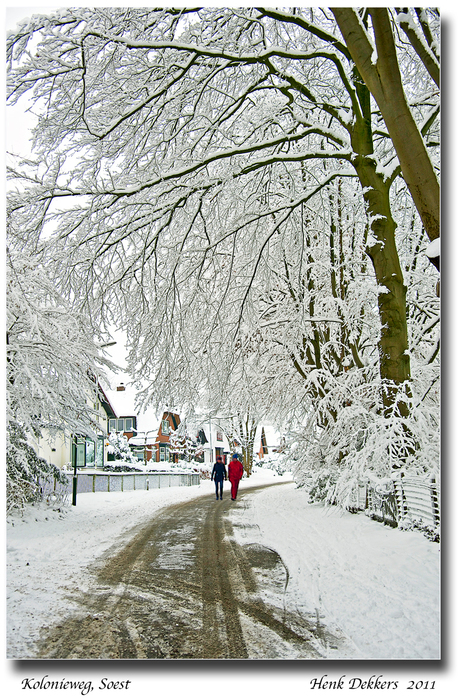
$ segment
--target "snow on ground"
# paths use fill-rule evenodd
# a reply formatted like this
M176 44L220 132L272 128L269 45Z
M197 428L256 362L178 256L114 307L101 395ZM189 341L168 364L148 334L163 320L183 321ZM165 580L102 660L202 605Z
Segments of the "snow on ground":
M7 528L7 658L33 657L33 647L41 628L54 623L65 615L77 610L77 605L72 599L75 590L83 591L91 585L91 575L87 567L99 557L115 546L120 549L134 535L133 528L142 526L161 508L199 496L214 493L214 484L204 479L199 486L170 488L114 493L92 493L78 494L76 507L68 506L61 513L43 504L28 507L24 516L18 514L9 517ZM280 479L271 471L261 471L256 475L241 482L242 488ZM224 484L228 495L229 483Z
M284 482L283 486L263 490L231 513L236 538L243 544L257 542L276 549L289 569L288 602L308 612L319 610L321 615L336 622L353 641L364 658L435 659L439 657L439 545L431 542L418 532L404 532L388 528L362 514L354 515L336 509L308 504L306 492L297 489L287 476L279 477L271 471L260 471L241 483L241 488L276 481ZM76 507L69 506L61 513L43 505L29 507L25 516L10 516L7 527L7 620L8 636L7 657L14 658L33 656L33 647L41 628L78 609L72 597L76 590L83 591L92 583L88 566L104 553L119 548L160 508L207 494L213 496L214 484L203 480L199 486L118 493L79 493ZM241 517L251 526L247 529L237 528Z
M334 507L326 508L320 504L308 505L308 494L291 483L280 487L263 490L250 499L244 514L246 528L238 528L241 510L236 509L231 515L236 540L241 544L258 543L274 549L280 554L289 571L286 605L308 612L319 610L321 616L338 624L354 643L363 659L440 659L440 546L428 540L418 532L401 531L387 527L362 514L352 514Z

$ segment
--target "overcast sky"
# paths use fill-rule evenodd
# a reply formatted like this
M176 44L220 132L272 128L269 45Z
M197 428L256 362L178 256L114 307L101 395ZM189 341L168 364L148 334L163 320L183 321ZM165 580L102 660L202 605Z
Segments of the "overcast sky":
M50 5L43 6L42 4L38 3L35 5L30 5L22 7L5 7L6 15L5 14L6 30L13 30L18 22L25 18L30 17L34 14L47 14L52 12L61 7L65 7L67 3L62 3L50 6Z

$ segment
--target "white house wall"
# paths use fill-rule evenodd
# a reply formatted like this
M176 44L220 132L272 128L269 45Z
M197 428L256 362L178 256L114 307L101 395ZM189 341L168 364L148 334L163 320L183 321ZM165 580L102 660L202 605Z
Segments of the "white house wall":
M207 441L203 446L204 458L205 463L214 463L216 456L216 448L223 448L225 454L230 458L232 454L229 443L223 430L216 425L212 424L210 428L209 424L203 424L198 428L204 431ZM222 440L217 440L217 432L222 432Z
M45 434L45 435L38 439L31 439L31 444L38 456L61 469L67 464L71 462L71 452L72 444L71 439L68 435L67 439L64 434L59 434L52 438Z
M44 459L49 463L62 469L72 463L72 444L73 440L71 435L67 433L60 433L53 437L44 429L42 438L36 439L32 437L29 440L30 445L34 448L38 456ZM108 444L107 437L107 416L100 402L98 402L98 415L96 421L97 427L99 431L99 436L104 436L104 463L107 463L107 448ZM95 443L95 449L97 449L97 439L92 438Z

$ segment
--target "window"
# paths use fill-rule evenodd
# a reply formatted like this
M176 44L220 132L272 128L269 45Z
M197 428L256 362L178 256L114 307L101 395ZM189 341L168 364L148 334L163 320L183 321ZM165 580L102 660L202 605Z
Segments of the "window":
M165 462L165 461L169 461L169 446L167 445L160 445L160 461Z
M135 432L135 422L134 418L130 417L129 418L109 419L109 433L116 432L120 433L127 432Z
M96 460L96 464L98 468L102 468L104 464L104 441L105 441L104 437L100 436L98 436L97 441Z
M216 440L219 441L223 441L223 433L221 431L217 431L216 434Z
M85 439L81 437L77 437L76 442L76 467L81 468L85 467Z
M163 419L165 420L162 420L162 424L161 431L163 435L168 435L170 432L170 427L169 422L167 419Z
M86 466L89 467L94 467L95 465L95 443L93 440L87 439L86 442Z
M76 435L74 442L74 446L72 450L72 465L77 467L78 469L88 467L95 467L96 463L96 442L86 437Z

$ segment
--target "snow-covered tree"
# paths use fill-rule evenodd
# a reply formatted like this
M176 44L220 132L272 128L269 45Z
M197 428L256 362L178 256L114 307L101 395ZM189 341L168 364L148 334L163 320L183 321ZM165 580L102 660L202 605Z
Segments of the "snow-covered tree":
M408 329L411 354L416 370L408 391L404 384L393 394L395 409L387 409L381 392L395 388L382 382L379 373L377 296L365 250L367 227L358 200L344 190L351 185L337 180L329 194L327 206L308 211L308 218L304 222L306 231L301 239L309 242L296 256L287 257L283 249L273 249L266 266L265 276L272 279L270 291L262 299L259 322L255 321L260 372L265 377L264 390L274 420L284 415L284 429L289 429L296 448L288 454L295 457L296 480L308 483L317 493L345 503L351 489L367 470L386 476L396 467L403 467L419 473L437 471L439 464L439 366L437 362L439 347L439 302L434 285L426 282L431 268L428 258L418 253L423 231L411 214L411 207L400 190L394 204L400 223L397 239L406 278L408 282ZM328 241L317 232L327 230L331 231ZM302 427L295 425L295 416Z
M7 326L7 417L23 425L27 431L45 429L51 433L67 431L79 432L95 426L96 376L101 375L105 366L114 365L104 358L92 332L88 319L73 308L57 291L52 281L37 260L25 251L21 253L7 250L6 316Z
M23 496L27 498L34 478L41 472L47 477L52 467L42 459L35 456L27 441L27 436L53 436L57 433L86 433L97 430L95 405L97 386L97 375L101 373L105 365L114 365L104 359L83 316L72 309L69 303L61 297L43 268L25 250L20 253L7 250L6 312L7 332L7 378L6 382L7 404L7 491L16 492L15 499L21 501L20 490L24 488Z
M108 453L112 456L114 460L130 463L138 463L137 459L130 448L127 437L123 433L115 432L111 432L108 439L109 443L108 449Z
M407 425L415 400L411 369L414 346L408 325L407 275L398 228L416 207L419 217L415 226L404 225L409 248L416 239L418 257L439 234L438 157L439 94L437 80L439 17L437 10L343 9L203 8L199 9L79 8L33 18L8 36L9 98L13 104L27 94L39 118L33 134L37 161L18 164L10 173L18 188L9 199L12 227L11 245L18 250L29 244L52 272L64 296L81 299L95 321L116 321L129 332L132 372L148 379L144 399L192 406L209 395L219 374L222 393L231 389L235 369L244 362L247 342L255 343L261 317L266 322L261 340L271 372L277 362L278 394L287 396L307 420L316 409L330 415L331 429L347 401L345 360L353 362L349 374L360 386L369 385L367 356L374 353L372 391L362 388L383 420L399 420L398 433L407 436L406 456L414 437ZM340 181L344 198L359 198L361 220L339 226L339 208L327 209ZM266 335L268 323L286 328L279 343ZM348 274L348 249L365 271ZM326 212L316 232L307 216L322 210ZM344 236L341 256L340 235L352 236L355 227L359 236L354 248ZM427 270L424 288L435 285L436 271ZM285 276L275 284L275 260ZM424 323L422 341L434 339ZM266 302L273 296L276 305L273 315ZM291 296L288 323L282 317Z
M179 460L185 460L186 462L190 462L195 459L195 455L199 449L199 445L189 432L187 428L186 420L183 420L176 430L172 430L170 434L170 454L177 456Z

